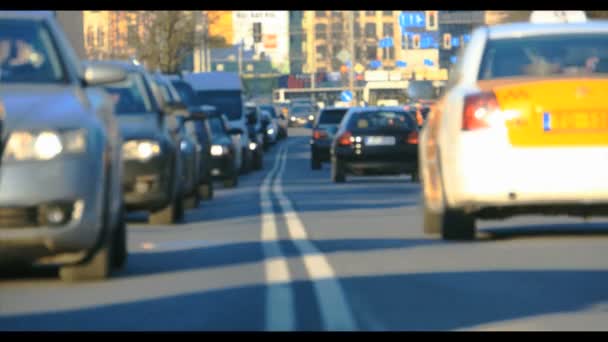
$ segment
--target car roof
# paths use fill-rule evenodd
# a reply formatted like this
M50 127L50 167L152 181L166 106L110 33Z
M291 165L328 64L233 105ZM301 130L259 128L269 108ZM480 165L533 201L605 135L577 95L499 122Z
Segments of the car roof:
M345 112L346 112L351 108L345 107L332 106L330 107L326 107L321 109L320 111L321 113L325 111L336 110L341 110Z
M184 79L196 90L242 90L242 83L238 73L226 72L204 72L202 73L195 73L185 74Z
M608 21L602 20L593 21L570 23L517 23L501 24L484 27L488 32L490 39L519 38L528 36L549 35L565 34L588 33L608 33Z

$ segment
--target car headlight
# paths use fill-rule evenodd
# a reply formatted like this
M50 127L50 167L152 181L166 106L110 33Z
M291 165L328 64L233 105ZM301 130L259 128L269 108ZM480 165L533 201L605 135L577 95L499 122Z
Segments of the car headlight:
M228 149L221 145L212 145L210 151L212 156L221 156L228 153Z
M183 151L185 151L187 149L188 145L189 144L185 141L181 141L180 145L180 149Z
M311 121L314 120L314 116L313 115L309 115L308 119Z
M86 132L80 128L76 130L58 131L46 131L38 132L16 131L11 134L7 143L3 157L3 160L16 160L20 161L27 160L50 160L62 154L75 154L84 153L86 149Z
M130 140L123 144L123 159L128 160L133 160L146 161L155 156L160 154L161 150L159 143L155 141L147 140Z
M291 121L295 121L297 119L293 116L291 117L290 118Z
M254 150L257 148L257 143L253 142L250 142L249 145L249 149L253 151Z
M274 134L274 130L275 129L271 128L267 130L268 135L270 135Z

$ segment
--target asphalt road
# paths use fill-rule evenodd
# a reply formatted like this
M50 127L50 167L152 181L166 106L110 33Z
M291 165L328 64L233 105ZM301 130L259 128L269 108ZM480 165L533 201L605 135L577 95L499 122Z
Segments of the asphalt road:
M331 184L329 165L318 171L310 170L308 129L291 130L289 139L275 146L266 156L264 170L243 176L237 189L221 189L219 183L214 200L186 213L186 223L173 226L152 226L141 222L142 215L131 215L129 226L129 259L127 267L107 282L68 284L58 281L55 269L40 269L0 276L0 330L392 330L605 330L608 319L608 220L585 221L565 217L524 217L500 221L481 221L478 240L474 242L445 242L421 234L420 186L410 182L409 177L350 177L345 184Z

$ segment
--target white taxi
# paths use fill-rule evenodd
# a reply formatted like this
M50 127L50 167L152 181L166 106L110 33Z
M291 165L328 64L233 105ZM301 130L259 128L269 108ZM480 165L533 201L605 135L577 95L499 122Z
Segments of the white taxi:
M516 215L533 214L588 216L608 215L608 22L585 21L574 15L576 20L568 20L569 12L548 21L546 14L532 16L532 23L507 24L479 28L474 31L469 45L463 50L445 93L434 106L420 135L419 162L424 208L424 231L429 234L441 234L443 239L475 239L475 220L506 218Z

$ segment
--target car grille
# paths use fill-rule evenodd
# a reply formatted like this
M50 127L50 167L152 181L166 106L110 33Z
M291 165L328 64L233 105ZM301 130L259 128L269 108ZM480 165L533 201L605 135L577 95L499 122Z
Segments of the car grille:
M20 228L35 227L39 226L40 221L38 215L38 209L35 207L25 207L23 208L0 208L0 229L5 228Z

